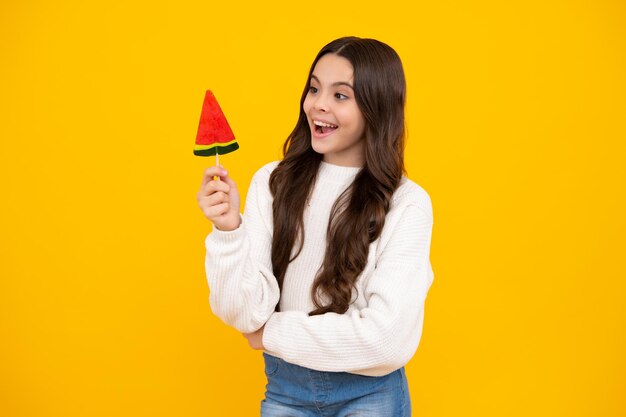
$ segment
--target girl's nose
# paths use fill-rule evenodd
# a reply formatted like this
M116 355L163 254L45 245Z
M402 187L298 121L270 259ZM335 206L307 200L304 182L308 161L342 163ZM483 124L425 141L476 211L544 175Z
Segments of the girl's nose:
M324 94L319 94L315 101L313 106L315 110L322 111L326 111L328 110L328 106L327 101Z

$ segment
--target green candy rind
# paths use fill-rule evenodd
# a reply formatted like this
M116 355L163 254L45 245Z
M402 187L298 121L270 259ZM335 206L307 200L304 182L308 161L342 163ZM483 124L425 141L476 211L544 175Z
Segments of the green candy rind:
M219 148L219 154L221 155L229 153L239 149L239 145L236 142L226 146L217 145L209 149L194 149L194 155L199 156L213 156L217 154Z

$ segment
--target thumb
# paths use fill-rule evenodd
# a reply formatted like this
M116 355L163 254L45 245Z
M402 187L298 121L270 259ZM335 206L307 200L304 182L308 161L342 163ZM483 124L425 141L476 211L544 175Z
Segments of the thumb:
M228 177L228 172L225 170L224 169L225 174L219 177L230 187L231 187L231 193L234 189L237 193L238 192L236 184L233 179L229 176Z

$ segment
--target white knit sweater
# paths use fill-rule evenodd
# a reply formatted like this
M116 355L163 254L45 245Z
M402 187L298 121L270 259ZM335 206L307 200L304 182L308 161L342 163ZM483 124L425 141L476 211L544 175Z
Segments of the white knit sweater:
M352 182L360 168L338 166L322 162L309 205L304 212L305 240L301 253L287 268L281 295L271 267L271 245L273 229L272 200L268 182L270 174L279 162L271 162L255 173L249 188L241 226L234 231L221 231L215 228L206 238L206 271L210 292L211 310L226 323L245 333L253 332L265 325L263 340L266 352L298 365L321 371L342 371L371 376L385 375L405 365L416 351L422 332L425 299L434 277L429 258L433 220L431 201L428 192L406 177L394 194L381 236L370 245L367 266L357 280L356 300L345 314L330 313L314 316L307 316L314 308L311 296L311 286L325 254L327 226L331 209L336 199ZM275 306L280 301L280 312L275 312Z

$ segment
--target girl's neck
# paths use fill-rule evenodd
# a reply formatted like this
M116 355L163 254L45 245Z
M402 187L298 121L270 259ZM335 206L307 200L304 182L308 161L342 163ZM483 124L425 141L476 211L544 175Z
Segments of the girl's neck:
M332 181L341 182L348 180L352 180L358 174L362 167L341 166L333 164L323 161L321 161L319 168L318 175L320 178L327 179Z
M364 163L364 156L360 155L353 155L349 158L343 157L341 158L329 156L325 154L321 160L326 163L337 166L348 167L359 168L363 167Z

